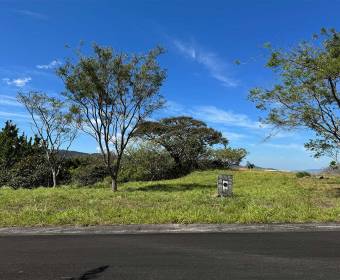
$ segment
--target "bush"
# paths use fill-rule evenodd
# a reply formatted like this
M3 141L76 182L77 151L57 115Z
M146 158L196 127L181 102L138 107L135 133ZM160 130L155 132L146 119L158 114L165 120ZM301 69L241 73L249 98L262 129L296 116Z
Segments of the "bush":
M11 175L10 173L10 169L8 169L1 167L0 170L0 187L2 187L7 185L9 184L7 184L10 179Z
M252 162L247 161L246 166L249 170L251 170L255 168L256 167L255 164L251 163Z
M178 175L175 169L175 162L171 157L165 150L158 146L149 143L145 143L136 147L127 149L127 151L123 159L121 169L119 176L119 181L145 181L167 179L174 178L178 176Z
M148 143L144 143L137 146L128 148L125 153L122 160L118 180L119 182L136 181L143 181L167 179L174 178L178 176L175 169L175 164L173 160L167 152L159 146ZM109 176L109 173L106 166L103 162L101 156L91 156L87 157L83 157L78 159L80 162L76 168L71 168L72 182L81 186L86 186L95 184L102 181Z
M103 162L102 163L102 159L96 156L90 156L85 158L79 159L80 162L78 167L72 170L71 171L72 177L72 181L76 184L81 186L85 186L92 185L103 180L103 179L109 175L107 168Z
M73 157L66 157L63 161L61 168L57 177L58 181L58 184L64 185L67 184L72 183L73 179L72 172L82 165L83 161L84 163L83 157L79 157L75 156Z
M297 172L296 175L297 178L310 177L311 175L311 174L305 171L300 171L302 172Z
M29 155L22 159L17 163L8 171L7 176L7 181L5 184L15 189L20 188L33 188L41 186L47 187L52 185L51 172L47 165L45 160L42 156L38 155Z

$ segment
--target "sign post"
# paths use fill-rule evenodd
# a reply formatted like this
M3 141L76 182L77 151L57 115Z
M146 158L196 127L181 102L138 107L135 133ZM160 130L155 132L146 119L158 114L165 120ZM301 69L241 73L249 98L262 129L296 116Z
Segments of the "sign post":
M233 176L231 175L219 175L218 178L217 182L218 196L223 197L227 197L232 195L233 183Z

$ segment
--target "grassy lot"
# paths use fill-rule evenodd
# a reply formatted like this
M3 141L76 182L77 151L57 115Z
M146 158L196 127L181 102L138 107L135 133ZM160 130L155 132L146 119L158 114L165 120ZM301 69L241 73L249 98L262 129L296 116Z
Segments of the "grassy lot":
M278 173L258 171L245 171L223 172L215 170L213 171L195 172L181 179L152 182L131 182L120 186L120 190L116 193L111 192L108 186L100 185L90 188L61 187L54 189L39 188L32 190L15 190L4 188L0 189L0 226L33 226L58 225L132 224L139 223L263 223L288 222L340 221L340 178L335 177L323 179L319 179L315 177L297 179L294 173ZM223 173L234 174L234 197L224 199L216 197L216 181L217 175Z

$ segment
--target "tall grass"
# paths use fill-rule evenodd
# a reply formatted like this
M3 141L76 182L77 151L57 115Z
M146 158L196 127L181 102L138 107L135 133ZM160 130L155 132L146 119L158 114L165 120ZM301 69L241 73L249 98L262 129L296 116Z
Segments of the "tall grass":
M130 182L120 186L120 190L114 194L108 186L101 184L88 188L60 187L55 189L39 188L31 190L21 189L17 190L7 189L0 189L0 226L34 226L57 225L91 225L156 223L261 223L294 222L340 221L340 181L337 177L321 180L315 177L307 178L297 178L293 173L277 173L258 171L234 171L223 172L216 170L195 172L185 177L173 180L168 180L149 182ZM216 180L219 173L234 174L234 196L229 198L220 198L216 196Z

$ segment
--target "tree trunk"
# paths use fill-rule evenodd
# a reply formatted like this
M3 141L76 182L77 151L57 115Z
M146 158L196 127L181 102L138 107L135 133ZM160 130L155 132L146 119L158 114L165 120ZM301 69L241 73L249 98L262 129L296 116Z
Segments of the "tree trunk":
M118 187L116 178L112 178L112 191L115 192L118 190Z
M53 188L55 188L57 184L56 174L55 170L52 170L53 185Z

